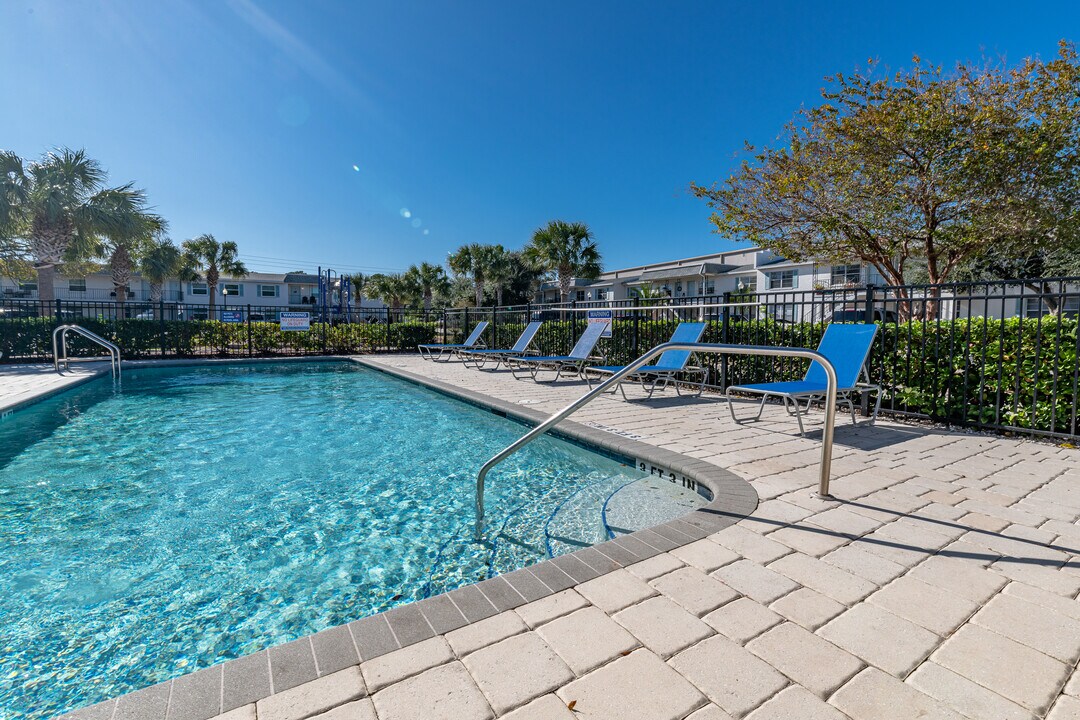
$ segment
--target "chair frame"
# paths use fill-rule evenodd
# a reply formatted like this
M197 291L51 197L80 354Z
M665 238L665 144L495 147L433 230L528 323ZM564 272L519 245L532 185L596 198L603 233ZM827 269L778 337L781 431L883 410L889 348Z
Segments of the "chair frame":
M564 370L573 370L573 374L580 379L584 379L583 370L588 362L596 358L593 354L593 350L603 337L601 333L587 355L581 358L575 358L571 356L540 358L529 358L525 356L512 356L505 359L506 366L510 369L515 379L524 379L518 375L518 369L527 368L531 375L531 379L536 382L542 382L537 378L542 369L554 370L556 374L554 378L548 382L556 382L562 377ZM603 363L605 356L600 356L599 360ZM580 336L578 342L582 341Z
M825 394L824 389L818 389L790 392L759 387L734 385L725 388L725 398L733 421L738 424L759 421L768 397L777 397L781 399L788 414L795 416L799 426L800 436L805 436L803 416L807 414L812 404L824 400ZM874 425L879 414L882 398L882 387L871 382L866 367L874 340L872 336L870 345L859 369L854 386L837 389L837 402L845 404L850 412L854 426L858 424L856 410L851 396L876 391L877 397L868 425ZM762 396L756 415L741 420L736 415L732 398L732 392ZM799 404L805 400L805 407ZM875 328L874 337L878 333Z
M470 349L485 348L486 344L481 337L488 327L488 321L480 321L473 330L474 334L480 328L475 341L471 344L423 344L416 346L423 359L435 362L448 362L456 356L461 357L461 352ZM434 350L438 350L438 355L434 354Z
M648 399L651 399L658 386L662 389L666 389L673 382L677 395L682 395L676 376L681 373L700 375L700 380L695 397L701 397L710 372L706 366L686 365L680 368L668 367L644 366L637 372L627 375L624 379L630 382L639 382L644 390L647 385ZM589 372L605 375L612 375L617 371L592 367L582 368L581 375L592 389L592 380L589 376ZM628 400L622 380L616 386L624 398ZM696 339L699 340L705 329L703 322ZM687 357L686 363L696 356L691 352ZM650 376L654 376L651 383L647 383ZM611 393L616 392L613 387ZM676 336L673 334L672 342ZM677 327L675 334L679 331Z
M472 362L472 366L479 370L485 370L489 360L494 359L496 365L488 372L496 370L510 357L526 357L537 352L528 350L528 346L532 343L539 331L543 321L539 321L536 328L521 351L514 350L513 348L504 350L498 349L475 348L458 352L464 365L468 367ZM515 347L529 329L527 325L515 345Z

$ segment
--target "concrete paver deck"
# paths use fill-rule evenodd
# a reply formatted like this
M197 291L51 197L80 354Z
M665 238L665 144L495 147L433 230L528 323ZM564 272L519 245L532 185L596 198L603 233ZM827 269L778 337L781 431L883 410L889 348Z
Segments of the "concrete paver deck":
M461 618L447 631L426 623L421 633L402 616L361 620L348 628L364 661L288 690L222 708L225 718L539 718L717 720L728 718L826 718L830 720L1058 718L1075 717L1080 704L1080 602L1080 524L1080 452L1052 445L880 421L877 427L837 425L832 501L815 497L820 430L804 438L780 407L767 408L761 423L735 426L715 398L654 397L628 388L629 402L616 395L599 399L574 416L577 422L610 432L633 432L641 441L732 470L752 484L761 501L756 511L736 524L639 562L629 553L588 581L546 575L552 595L530 602L523 597L496 608L497 596L470 588L448 595ZM405 356L367 357L367 361L551 413L583 393L584 383L540 384ZM378 673L363 648L401 645L395 626L432 645L428 651L385 655ZM162 685L165 704L145 720L185 718L180 679ZM74 717L119 717L124 699Z

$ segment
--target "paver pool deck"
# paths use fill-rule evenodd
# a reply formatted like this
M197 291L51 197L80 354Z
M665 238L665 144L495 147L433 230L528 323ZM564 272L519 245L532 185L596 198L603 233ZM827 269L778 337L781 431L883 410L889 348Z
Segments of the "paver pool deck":
M555 574L526 572L510 582L489 582L367 619L180 678L64 716L84 720L306 720L478 720L503 716L511 720L724 720L840 720L1080 718L1080 558L1080 451L1052 445L880 421L876 427L853 426L838 417L831 501L815 496L820 436L798 437L794 423L779 406L768 408L762 422L735 426L718 398L645 397L630 389L631 400L605 395L573 416L576 422L618 439L626 438L730 471L749 482L761 501L749 516L666 543L600 546L587 565ZM444 390L485 395L502 403L549 415L582 394L584 383L539 384L408 356L364 357L366 363L439 381Z

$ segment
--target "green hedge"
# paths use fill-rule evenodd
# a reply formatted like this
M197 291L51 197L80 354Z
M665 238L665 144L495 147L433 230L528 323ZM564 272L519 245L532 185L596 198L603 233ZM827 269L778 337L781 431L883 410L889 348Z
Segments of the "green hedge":
M937 420L995 427L1007 426L1066 434L1075 433L1078 365L1077 319L1046 317L1039 319L970 319L883 325L870 359L871 377L885 388L882 408L928 416ZM308 332L281 332L277 323L255 322L249 325L204 321L102 320L83 318L77 322L120 345L126 358L322 354L353 354L383 351L410 351L420 343L462 341L466 328L449 325L444 336L442 323L411 320L389 324L314 324ZM706 342L816 347L826 326L821 323L783 323L765 320L729 322L726 339L720 322L710 322L702 340ZM645 350L670 338L677 320L617 319L612 326L613 337L599 346L608 364L625 364ZM58 324L54 317L0 320L0 351L5 361L51 358L51 330ZM726 362L726 381L742 383L801 378L807 364L789 359L732 356ZM566 354L585 326L584 319L546 321L532 347L546 354ZM498 322L484 337L489 347L510 347L524 328L525 322ZM96 350L80 337L70 336L71 354L96 354ZM704 359L712 369L710 382L717 383L720 369L716 355Z
M1074 415L1077 411L1078 354L1077 319L1046 317L1039 319L1016 318L1001 320L982 318L883 325L871 355L869 367L873 381L884 387L884 409L927 416L936 420L988 427L1011 427L1074 435ZM702 342L816 347L825 329L825 323L782 323L771 320L729 321L726 339L720 322L709 322ZM614 320L611 340L602 342L597 348L607 364L626 364L650 347L668 340L679 321L642 320ZM725 364L728 384L800 379L805 372L806 362L782 358L730 356ZM566 354L585 325L584 320L546 321L532 347L544 354ZM485 336L498 347L510 347L524 328L524 322L503 322ZM711 383L717 384L721 365L716 355L702 359L711 369ZM464 335L463 327L450 333L458 342Z
M418 344L435 342L437 324L433 322L409 322L386 324L339 324L312 323L310 331L281 331L278 322L254 322L249 324L208 321L103 320L91 318L79 318L77 322L89 330L118 344L127 358L320 354L354 354L388 350L399 351L414 350ZM52 357L52 332L60 322L55 318L27 318L0 321L0 349L4 361L40 360ZM74 356L99 354L99 348L77 335L68 335L69 354Z

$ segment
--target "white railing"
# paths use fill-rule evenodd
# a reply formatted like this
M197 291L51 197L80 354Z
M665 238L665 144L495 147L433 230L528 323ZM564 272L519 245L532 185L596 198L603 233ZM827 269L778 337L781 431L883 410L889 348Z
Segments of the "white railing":
M66 339L68 332L73 332L86 338L109 351L112 376L118 380L121 376L121 352L119 346L78 325L68 324L57 327L53 334L54 369L59 373L62 365L66 370L73 360L69 358L67 352ZM78 360L83 362L95 360L97 358L87 358Z
M765 346L668 342L654 347L607 379L602 383L553 415L487 461L479 471L476 482L475 509L475 536L477 540L481 539L484 525L484 494L486 477L491 469L586 404L644 366L651 360L669 350L689 350L699 353L792 357L809 359L818 363L824 368L827 378L825 397L825 416L819 472L819 496L829 498L829 489L838 385L835 368L825 356L812 349Z

